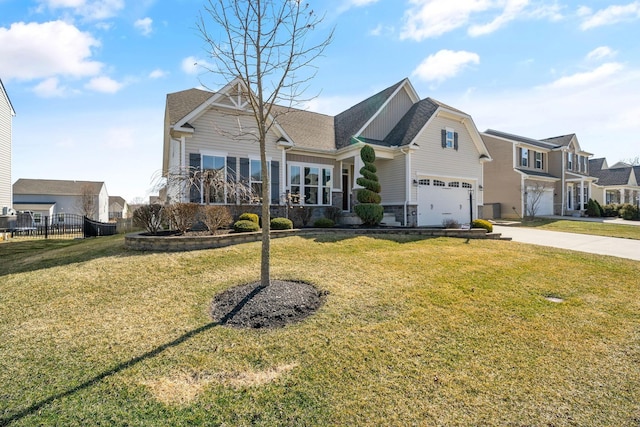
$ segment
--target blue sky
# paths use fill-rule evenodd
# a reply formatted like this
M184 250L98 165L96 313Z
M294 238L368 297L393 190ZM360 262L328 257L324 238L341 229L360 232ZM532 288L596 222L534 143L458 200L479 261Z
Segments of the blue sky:
M480 131L490 128L536 138L576 133L583 149L612 163L640 155L640 1L622 0L327 0L310 2L317 12L327 12L324 24L315 30L319 37L335 26L335 39L315 65L319 68L307 95L319 94L307 105L312 111L335 114L408 76L421 98L431 97L471 114ZM0 0L0 76L18 115L13 120L13 178L67 179L105 181L110 195L119 195L130 201L152 195L152 184L161 167L163 117L166 94L203 85L216 89L222 85L193 64L207 64L207 55L196 25L204 0Z

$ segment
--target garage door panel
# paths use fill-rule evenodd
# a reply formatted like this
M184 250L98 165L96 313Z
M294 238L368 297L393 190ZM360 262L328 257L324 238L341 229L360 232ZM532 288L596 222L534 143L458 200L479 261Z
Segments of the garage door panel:
M442 226L444 220L454 220L460 223L465 223L469 221L470 216L468 198L470 183L448 180L446 183L443 179L432 178L418 180L418 226Z

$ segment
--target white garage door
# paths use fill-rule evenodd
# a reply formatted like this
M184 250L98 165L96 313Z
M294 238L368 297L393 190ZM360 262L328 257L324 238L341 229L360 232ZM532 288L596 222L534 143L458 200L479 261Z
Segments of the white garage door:
M536 216L553 215L553 189L537 189L534 187L527 187L527 205L526 210L528 216ZM532 207L533 209L536 212L532 212Z
M474 187L471 183L459 180L448 180L436 178L424 178L418 180L417 202L418 204L418 226L434 226L441 227L444 221L451 220L456 220L459 224L470 223L469 191Z

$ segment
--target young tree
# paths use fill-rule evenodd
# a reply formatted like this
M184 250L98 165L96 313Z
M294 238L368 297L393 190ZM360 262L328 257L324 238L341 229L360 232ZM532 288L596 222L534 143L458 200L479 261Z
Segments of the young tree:
M527 216L531 218L535 218L538 213L541 203L542 197L547 189L551 188L551 184L536 182L535 185L528 186L526 192L526 200L525 211Z
M95 219L96 210L97 204L97 195L93 191L92 187L88 184L84 184L81 188L81 193L79 198L76 203L77 204L77 208L83 216L85 216L90 219Z
M256 127L254 136L259 143L262 177L262 219L261 286L270 285L270 217L269 203L271 199L266 150L266 138L279 114L286 114L286 110L276 106L290 107L307 100L302 98L307 83L316 75L311 63L321 55L332 39L333 32L316 42L306 40L312 31L322 21L322 17L317 16L306 1L296 0L208 0L197 24L200 33L207 46L208 53L214 64L210 67L205 67L208 71L222 77L227 83L239 79L246 90L244 94L248 103L248 112L255 120Z

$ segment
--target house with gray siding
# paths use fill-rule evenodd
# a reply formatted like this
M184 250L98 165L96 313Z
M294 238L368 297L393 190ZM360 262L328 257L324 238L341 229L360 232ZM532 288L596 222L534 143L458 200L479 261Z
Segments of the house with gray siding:
M41 217L48 216L53 223L55 218L62 218L65 213L79 215L84 215L94 220L106 223L109 219L109 198L105 182L58 180L26 179L18 179L13 186L13 202L15 211L29 211Z
M589 165L590 175L598 179L593 182L591 191L594 199L598 201L601 205L612 204L620 204L629 203L640 206L640 166L634 166L623 163L617 163L609 167L605 158L598 158L589 160Z
M16 114L1 79L0 80L0 215L7 214L12 207L12 185L11 170L12 136L12 118Z
M407 226L441 226L449 220L462 224L478 217L483 201L483 166L491 157L470 115L431 98L420 98L408 79L404 79L334 116L274 105L266 146L271 186L271 206L275 208L286 205L311 207L319 211L329 208L342 212L344 217L351 216L356 203L357 179L363 165L359 152L365 144L375 149L377 173L382 187L381 195L385 213L385 222ZM187 202L229 204L239 203L227 192L204 192L202 185L184 185L196 171L211 170L221 174L228 180L245 183L258 191L261 187L260 153L255 136L255 122L247 108L246 90L238 79L216 92L194 89L168 94L165 113L162 175L167 178L166 203Z

